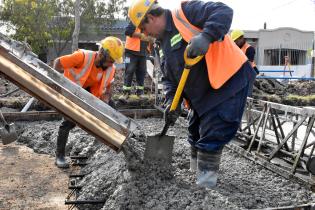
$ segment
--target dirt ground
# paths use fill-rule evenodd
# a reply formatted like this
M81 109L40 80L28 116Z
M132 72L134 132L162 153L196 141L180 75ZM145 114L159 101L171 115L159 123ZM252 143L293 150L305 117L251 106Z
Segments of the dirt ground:
M67 172L58 169L54 164L54 158L48 155L34 153L33 150L23 145L14 144L4 145L0 144L0 210L16 210L25 209L40 210L60 210L67 209L64 204L67 188L68 177Z

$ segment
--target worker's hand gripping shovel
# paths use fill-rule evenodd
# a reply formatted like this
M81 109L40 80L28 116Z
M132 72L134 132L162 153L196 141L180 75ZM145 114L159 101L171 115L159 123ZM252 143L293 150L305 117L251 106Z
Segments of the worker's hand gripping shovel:
M3 115L1 111L0 112L0 119L2 122L4 127L2 128L0 128L0 137L4 145L14 142L16 139L17 141L17 135L15 127L13 123L9 124L8 124Z
M143 157L147 160L151 159L160 160L167 164L171 163L172 157L172 153L174 142L175 136L169 136L165 135L170 125L170 121L166 120L163 128L161 133L157 135L153 136L148 136L146 144L146 149ZM183 72L173 100L169 111L171 115L171 112L175 112L177 108L179 102L186 82L190 71L190 68L197 63L203 58L203 55L195 58L187 58L187 47L184 53L185 68Z

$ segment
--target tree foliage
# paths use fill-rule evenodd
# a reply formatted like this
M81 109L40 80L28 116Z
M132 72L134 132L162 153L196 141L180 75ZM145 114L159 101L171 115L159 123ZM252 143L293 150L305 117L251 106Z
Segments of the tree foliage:
M26 40L32 47L35 52L40 52L45 45L52 39L47 23L51 21L54 14L53 5L54 1L34 1L12 0L6 0L1 10L1 20L9 22L11 26L13 26L16 34L13 34L13 38L23 41Z
M71 41L74 27L74 2L71 0L5 0L0 9L0 21L7 22L10 26L14 27L15 33L11 36L15 39L22 41L26 40L31 46L34 52L39 53L43 53L47 48L52 46L55 48L57 55L62 51L65 45ZM82 25L93 25L98 30L102 29L99 26L105 23L112 24L116 21L115 20L122 17L123 13L122 13L126 0L81 0L81 21Z

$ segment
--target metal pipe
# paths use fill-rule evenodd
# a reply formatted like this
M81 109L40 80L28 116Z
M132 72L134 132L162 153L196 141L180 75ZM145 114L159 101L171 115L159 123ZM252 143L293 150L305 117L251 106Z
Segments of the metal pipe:
M27 112L30 107L34 101L35 99L36 98L32 97L23 108L21 111L23 114L23 112Z
M70 177L68 178L81 178L85 176L87 174L72 174L68 176Z
M8 92L9 93L7 93L0 95L0 98L8 96L11 94L20 90L20 88L17 88L13 90Z
M295 72L292 70L259 70L259 72Z
M65 204L67 205L71 205L75 204L73 205L80 204L104 204L106 200L83 200L67 201L66 199Z
M302 80L315 80L315 77L298 77L282 76L283 77L279 76L281 77L277 76L279 77L275 76L258 76L255 78L260 79L290 79L295 80L293 79Z
M82 186L68 186L68 189L74 189L78 190L82 189Z

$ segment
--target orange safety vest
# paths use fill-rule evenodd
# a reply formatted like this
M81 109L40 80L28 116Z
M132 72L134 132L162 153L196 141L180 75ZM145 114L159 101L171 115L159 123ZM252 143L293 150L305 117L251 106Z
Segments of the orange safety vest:
M125 47L126 49L139 52L140 50L140 38L127 36L126 39ZM138 28L134 31L139 33L141 32L140 29L139 30Z
M248 47L252 46L246 42L245 43L242 47L241 49L244 54L246 55L246 50L247 52ZM253 62L249 61L251 65L253 68L257 66L256 65L254 61Z
M78 50L81 51L84 55L84 59L83 63L84 64L79 67L65 68L64 71L64 76L66 77L77 84L82 87L88 78L93 67L96 54L97 53L93 51L83 50ZM100 70L99 71L97 75L98 81L101 81L100 82L93 84L90 88L91 93L98 98L105 93L107 88L110 88L111 83L113 82L115 71L115 66L111 66L106 69L106 71Z
M207 52L205 56L208 71L208 75L210 84L214 89L218 89L236 73L247 60L246 56L242 53L238 46L232 41L229 35L225 35L223 41L216 41L210 44ZM180 8L172 11L172 15L174 23L177 29L183 38L187 43L191 40L191 38L199 34L202 30L192 25L187 19L184 14L181 5Z

